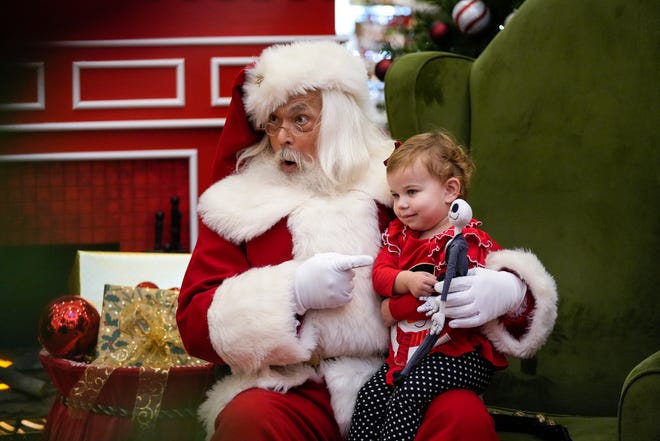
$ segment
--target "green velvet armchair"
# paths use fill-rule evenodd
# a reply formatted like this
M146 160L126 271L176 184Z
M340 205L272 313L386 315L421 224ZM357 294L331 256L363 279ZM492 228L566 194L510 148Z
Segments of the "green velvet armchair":
M509 369L498 373L484 400L493 411L516 410L542 414L567 428L572 440L659 441L660 437L660 319L658 251L660 247L659 209L660 195L660 7L655 0L528 0L476 60L443 52L420 52L396 58L385 77L385 97L389 128L395 138L403 140L414 134L442 128L451 131L467 148L478 166L469 199L476 216L503 246L529 248L535 252L556 280L559 294L559 313L554 332L542 350L531 360L512 360ZM502 441L542 439L529 435L500 431Z

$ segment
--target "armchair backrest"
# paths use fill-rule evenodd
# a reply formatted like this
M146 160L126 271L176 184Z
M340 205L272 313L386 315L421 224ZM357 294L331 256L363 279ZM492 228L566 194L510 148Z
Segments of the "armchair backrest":
M534 360L517 364L501 374L485 398L494 404L553 412L592 415L615 415L622 384L629 370L660 347L660 302L656 291L660 283L656 254L660 246L660 138L658 132L660 97L660 9L654 0L526 0L511 21L474 62L448 54L427 52L407 55L395 60L385 79L386 106L392 135L400 140L419 132L441 127L448 129L467 145L478 167L469 197L476 216L484 221L484 228L505 247L531 248L556 278L560 297L559 316L553 335Z

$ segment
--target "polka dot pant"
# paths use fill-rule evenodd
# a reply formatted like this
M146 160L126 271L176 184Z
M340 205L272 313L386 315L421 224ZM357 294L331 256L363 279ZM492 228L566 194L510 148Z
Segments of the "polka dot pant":
M385 380L388 367L385 363L374 376L367 381L359 393L349 432L349 441L398 441L413 440L420 425L424 414L434 397L448 390L455 389L469 389L479 394L483 392L490 383L494 370L492 364L481 356L477 351L457 357L452 357L438 352L429 354L421 360L418 366L413 369L402 385L395 387L387 384Z

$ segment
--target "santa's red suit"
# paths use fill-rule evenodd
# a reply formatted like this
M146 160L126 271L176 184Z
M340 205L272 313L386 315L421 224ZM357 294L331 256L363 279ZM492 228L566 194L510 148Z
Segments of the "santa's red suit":
M330 195L317 193L313 188L292 184L274 162L255 157L239 172L225 177L237 149L258 141L258 134L250 130L240 102L242 82L248 113L255 123L286 101L294 93L300 93L295 75L273 75L275 68L296 73L299 67L272 62L279 56L305 67L329 58L342 59L348 53L334 42L315 42L274 48L237 80L230 116L222 136L215 176L222 178L203 193L198 206L202 222L199 237L181 288L177 318L182 339L190 354L231 368L232 374L217 381L199 412L214 439L301 439L338 440L346 433L359 387L380 367L388 346L388 331L381 318L379 297L372 289L370 267L356 268L352 301L338 308L311 310L297 317L294 296L294 275L301 263L318 253L333 252L344 254L377 256L386 219L382 207L391 203L383 162L393 149L393 142L370 146L368 164L353 184ZM555 284L532 254L516 251L502 251L501 259L492 259L494 269L506 268L520 274L535 298L536 310L530 315L528 333L517 339L497 322L489 326L489 335L503 354L532 355L544 342L554 322ZM485 407L473 392L455 391L443 395L430 406L417 438L421 440L440 440L453 433L462 433L461 439L486 440L496 436ZM345 93L358 94L355 101L368 100L365 69L347 60L334 71L317 66L302 90L337 88ZM281 98L269 98L264 83L276 78ZM351 69L361 71L365 79L351 80Z

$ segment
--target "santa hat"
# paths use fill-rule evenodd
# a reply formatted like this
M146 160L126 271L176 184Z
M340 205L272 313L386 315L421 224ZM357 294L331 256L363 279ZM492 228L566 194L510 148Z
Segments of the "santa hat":
M313 90L336 90L352 96L360 108L369 116L373 113L373 105L369 97L367 72L363 61L338 42L323 40L314 40L267 47L254 63L246 67L237 77L232 88L232 98L223 130L219 142L213 176L214 180L218 180L233 172L236 162L236 154L241 150L257 142L264 134L257 130L275 109L286 103L291 97Z
M229 175L235 170L236 164L236 156L239 151L249 146L254 144L261 139L263 133L255 130L251 125L245 112L243 101L243 85L245 81L245 70L244 68L236 78L232 87L231 99L228 110L227 118L219 139L213 171L212 175L213 181L217 181Z
M363 61L337 42L320 40L321 41L303 41L291 44L273 46L265 49L254 65L246 71L245 95L245 108L254 124L258 127L266 122L270 113L287 102L290 97L314 90L337 90L352 96L368 115L371 108L369 97L367 72Z

